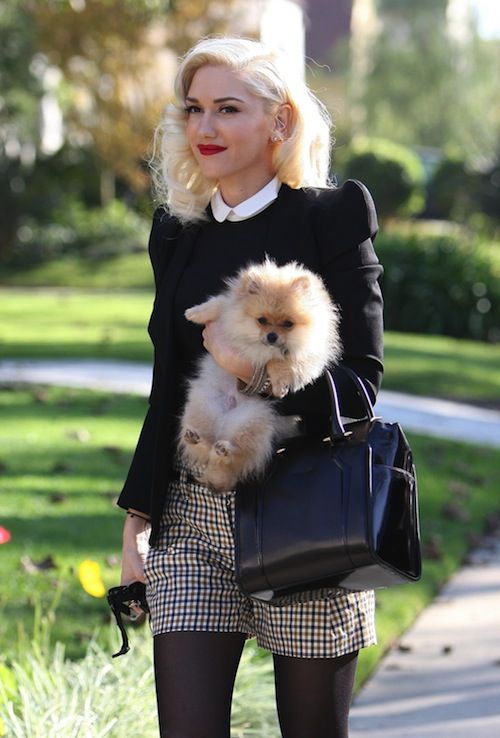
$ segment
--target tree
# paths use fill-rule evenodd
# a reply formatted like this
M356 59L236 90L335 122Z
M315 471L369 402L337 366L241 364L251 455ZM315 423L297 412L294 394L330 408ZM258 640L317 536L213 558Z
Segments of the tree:
M162 109L171 94L172 81L176 66L175 52L183 52L185 45L193 42L190 33L202 34L226 31L231 0L220 0L215 3L208 0L178 0L165 3L158 0L50 0L44 3L33 2L31 8L37 30L37 43L50 62L63 72L62 96L69 135L84 135L104 163L103 193L106 200L106 184L111 180L105 173L114 172L136 192L142 192L150 185L144 161Z
M2 205L2 216L0 220L0 255L14 236L20 211L20 200L26 189L26 172L32 168L36 155L38 140L37 117L39 102L43 94L43 88L38 73L40 59L36 56L34 39L35 33L31 18L24 8L15 0L4 0L0 6L0 88L2 92L0 99L0 198Z
M146 162L154 131L162 109L170 94L177 57L198 35L226 31L232 17L232 0L74 0L3 0L0 4L0 78L2 93L0 100L0 196L4 210L0 225L0 257L4 257L17 236L21 214L29 214L42 220L50 218L51 209L70 196L91 206L112 199L116 181L122 191L136 197L148 191L149 185ZM64 145L59 151L45 152L40 135L40 113L46 103L55 103L56 99L64 115Z
M367 68L351 80L352 103L355 110L361 106L364 115L353 122L354 132L376 136L390 137L400 143L441 148L450 145L462 152L475 167L482 168L491 163L500 131L500 113L492 101L498 97L498 68L500 60L500 43L479 39L472 17L463 21L461 36L452 34L446 14L448 0L378 0L379 30L369 47Z

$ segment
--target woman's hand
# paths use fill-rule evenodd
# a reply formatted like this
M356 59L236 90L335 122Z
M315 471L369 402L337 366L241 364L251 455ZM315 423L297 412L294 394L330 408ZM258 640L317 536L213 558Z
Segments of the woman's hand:
M148 541L149 535L149 523L142 518L137 516L126 515L123 531L122 562L121 585L127 585L135 581L144 582L144 564L149 547Z
M253 375L254 368L250 362L244 358L233 349L226 340L217 320L207 322L202 333L204 347L212 356L215 361L222 369L248 383Z

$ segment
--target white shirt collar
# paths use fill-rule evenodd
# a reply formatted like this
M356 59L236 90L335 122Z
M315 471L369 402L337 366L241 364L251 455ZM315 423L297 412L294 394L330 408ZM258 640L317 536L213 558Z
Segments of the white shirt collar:
M277 176L270 180L262 189L246 200L233 207L226 204L222 197L218 189L211 198L211 208L215 219L219 222L226 220L233 222L245 220L261 212L267 207L277 198L281 183Z

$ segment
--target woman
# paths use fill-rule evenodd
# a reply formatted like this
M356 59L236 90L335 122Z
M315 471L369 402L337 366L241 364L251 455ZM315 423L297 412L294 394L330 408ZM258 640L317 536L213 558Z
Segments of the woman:
M292 601L279 608L250 600L239 591L234 578L233 536L234 492L221 496L196 483L175 459L174 440L187 377L204 350L245 385L252 382L253 369L231 351L215 321L202 330L182 317L185 309L222 290L223 279L250 261L261 261L266 253L280 263L296 260L321 275L342 313L343 362L360 375L374 400L382 376L382 303L378 282L381 270L371 244L377 228L374 206L366 187L351 180L338 189L327 185L330 124L326 112L301 80L293 76L276 54L257 42L240 39L202 39L184 58L175 81L176 103L167 108L163 125L161 166L156 170L157 187L167 207L155 211L149 246L157 291L149 328L155 350L154 373L148 411L119 504L128 511L124 528L122 583L145 579L154 637L155 671L161 734L177 738L221 738L229 735L230 704L235 675L245 639L255 634L260 645L273 653L278 714L283 738L347 737L347 721L358 650L375 642L373 592L347 593L337 590L322 591L311 601ZM328 400L326 382L321 380L279 401L282 414L300 415L307 433L326 433ZM360 416L354 393L336 374L345 416ZM145 571L140 546L151 521L151 536Z

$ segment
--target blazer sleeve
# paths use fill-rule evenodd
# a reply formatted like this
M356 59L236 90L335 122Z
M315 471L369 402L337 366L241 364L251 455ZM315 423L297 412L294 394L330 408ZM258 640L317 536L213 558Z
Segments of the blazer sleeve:
M154 450L156 442L159 417L159 399L162 380L162 369L157 357L155 348L151 389L148 401L148 407L136 447L123 488L117 501L117 505L125 509L132 508L150 515L151 510L151 500ZM168 222L171 217L167 214L163 208L158 208L154 213L152 227L149 240L148 249L154 277L156 295L162 278L168 265L168 253L164 237L165 229L168 229Z
M354 180L348 180L342 187L335 190L323 191L314 210L312 227L315 231L320 254L320 272L332 298L340 308L341 316L340 330L343 347L343 353L341 363L351 368L363 380L373 402L380 387L383 371L383 302L379 282L383 270L374 251L373 242L378 229L376 213L372 197L364 185ZM327 418L326 409L331 407L325 378L321 378L304 389L284 399L282 412L303 415L306 419L311 416ZM342 415L350 417L362 417L364 412L354 387L346 374L332 366L333 373L340 396Z

